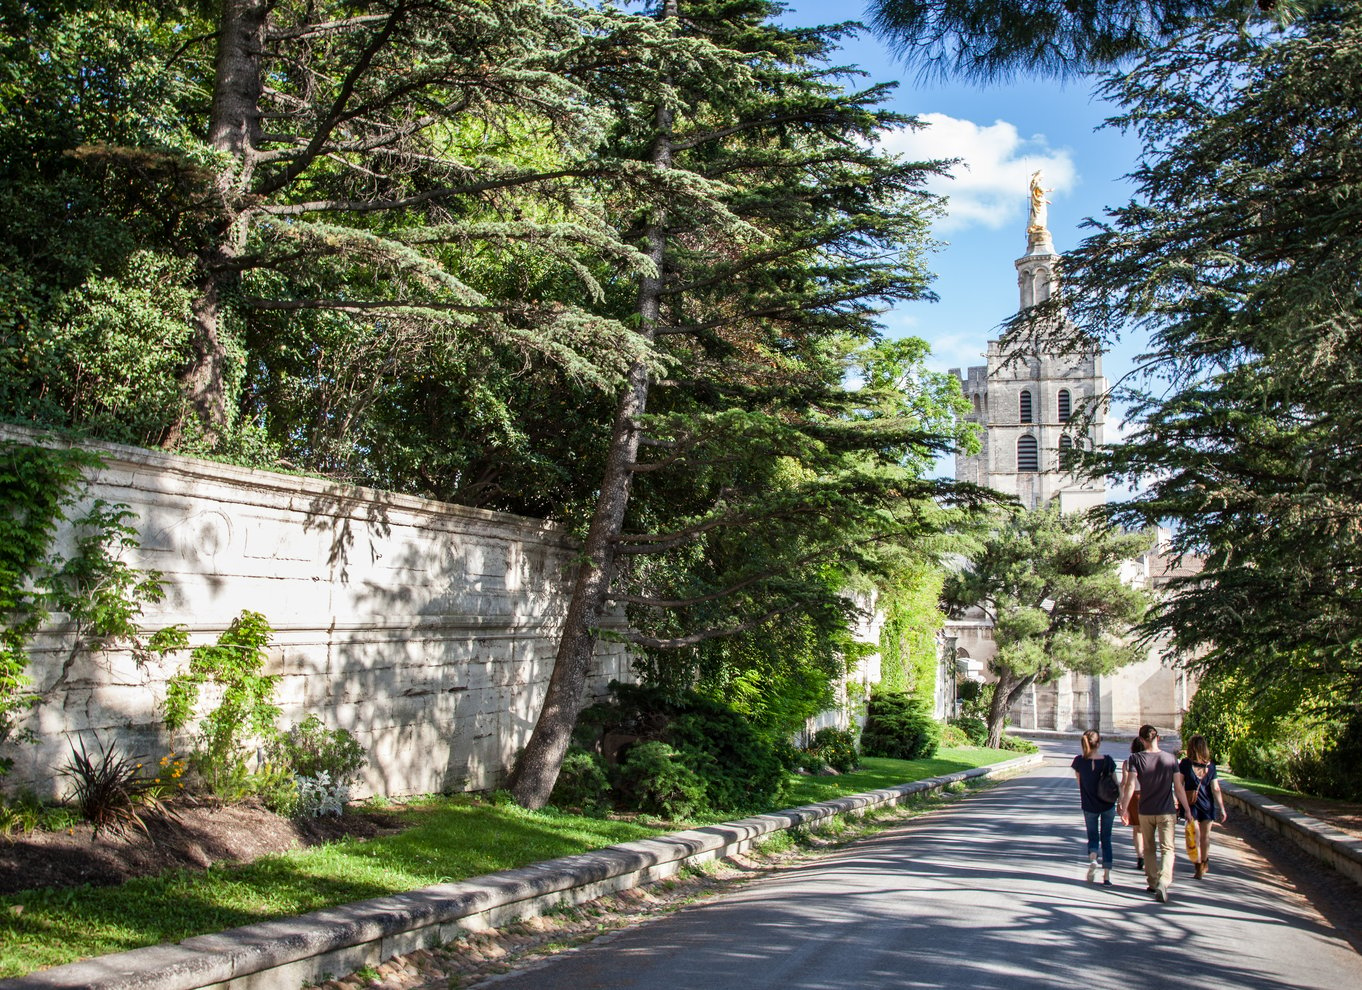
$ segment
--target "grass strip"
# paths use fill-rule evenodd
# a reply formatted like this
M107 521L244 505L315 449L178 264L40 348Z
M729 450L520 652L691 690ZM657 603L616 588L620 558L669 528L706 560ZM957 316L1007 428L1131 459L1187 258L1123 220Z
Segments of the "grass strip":
M174 870L157 876L138 878L117 886L31 890L0 899L0 979L97 955L152 945L521 866L686 827L689 822L626 821L580 816L549 809L533 811L468 795L428 798L408 804L400 814L411 826L401 833L362 841L352 839L263 858L245 865L216 865L205 871ZM831 777L793 777L787 807L816 802L1006 760L1015 753L978 749L949 749L928 760L867 759L859 772Z
M904 783L990 765L1023 755L1015 752L980 748L941 748L933 758L909 761L863 757L861 770L837 776L797 776L788 792L788 806L795 806L823 801L893 786Z

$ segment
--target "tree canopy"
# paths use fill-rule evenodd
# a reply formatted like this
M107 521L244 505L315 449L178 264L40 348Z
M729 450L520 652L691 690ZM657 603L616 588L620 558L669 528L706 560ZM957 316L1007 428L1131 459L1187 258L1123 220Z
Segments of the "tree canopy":
M965 564L948 576L942 596L956 614L980 607L992 622L997 651L988 664L997 681L989 715L989 745L999 744L1008 710L1023 690L1035 682L1044 683L1069 670L1090 674L1106 674L1145 655L1143 646L1126 635L1141 620L1149 601L1146 592L1122 580L1118 567L1151 547L1151 540L1143 533L1127 533L1079 514L1061 514L1056 504L1006 515L984 531L976 547L964 553Z
M1113 67L1167 41L1196 24L1209 21L1224 29L1256 20L1290 18L1310 0L870 0L873 26L905 60L925 72L992 83L1021 73L1065 78Z
M1129 526L1171 522L1175 549L1206 558L1200 575L1175 581L1146 624L1199 669L1267 690L1277 684L1348 709L1362 692L1362 449L1357 392L1362 376L1362 225L1362 141L1356 109L1362 88L1362 8L1324 3L1286 30L1230 34L1208 24L1151 53L1108 88L1127 107L1116 123L1134 129L1145 144L1134 201L1112 213L1065 263L1068 311L1093 334L1127 326L1150 336L1138 375L1122 387L1136 428L1121 443L1089 459L1090 469L1145 485L1132 499L1111 506L1111 518Z

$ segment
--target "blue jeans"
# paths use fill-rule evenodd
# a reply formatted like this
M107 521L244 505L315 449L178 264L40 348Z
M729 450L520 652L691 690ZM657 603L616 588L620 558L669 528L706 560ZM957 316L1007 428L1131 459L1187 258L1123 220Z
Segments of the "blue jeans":
M1105 868L1110 868L1113 861L1112 836L1113 824L1116 810L1114 806L1102 812L1083 812L1087 833L1087 844L1090 857L1098 852L1100 843L1101 860Z

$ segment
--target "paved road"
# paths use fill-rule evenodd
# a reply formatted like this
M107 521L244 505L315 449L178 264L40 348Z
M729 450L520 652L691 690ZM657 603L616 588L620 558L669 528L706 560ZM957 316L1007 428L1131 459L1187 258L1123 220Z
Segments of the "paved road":
M534 966L479 984L492 990L609 988L613 990L706 990L731 987L746 990L861 990L865 988L1006 988L1010 990L1156 990L1163 987L1346 990L1362 989L1362 956L1240 840L1227 837L1212 854L1213 871L1205 881L1194 881L1183 858L1167 905L1153 903L1134 868L1128 829L1118 829L1115 887L1085 884L1083 828L1068 758L1055 755L1044 767L821 860L750 883L736 893L607 937Z

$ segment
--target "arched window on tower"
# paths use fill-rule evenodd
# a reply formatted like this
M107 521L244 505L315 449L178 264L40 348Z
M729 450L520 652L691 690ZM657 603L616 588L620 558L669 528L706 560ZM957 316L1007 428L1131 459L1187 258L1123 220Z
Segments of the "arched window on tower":
M1020 422L1025 424L1033 422L1032 396L1030 390L1023 390L1020 394Z
M1071 413L1071 396L1069 390L1065 389L1061 389L1058 393L1058 420L1062 423L1066 422L1070 419Z
M1060 437L1058 445L1058 455L1059 467L1063 470L1067 470L1072 466L1074 444L1072 438L1066 434Z
M1035 472L1039 470L1038 457L1038 444L1036 438L1030 435L1024 435L1017 441L1017 472Z

